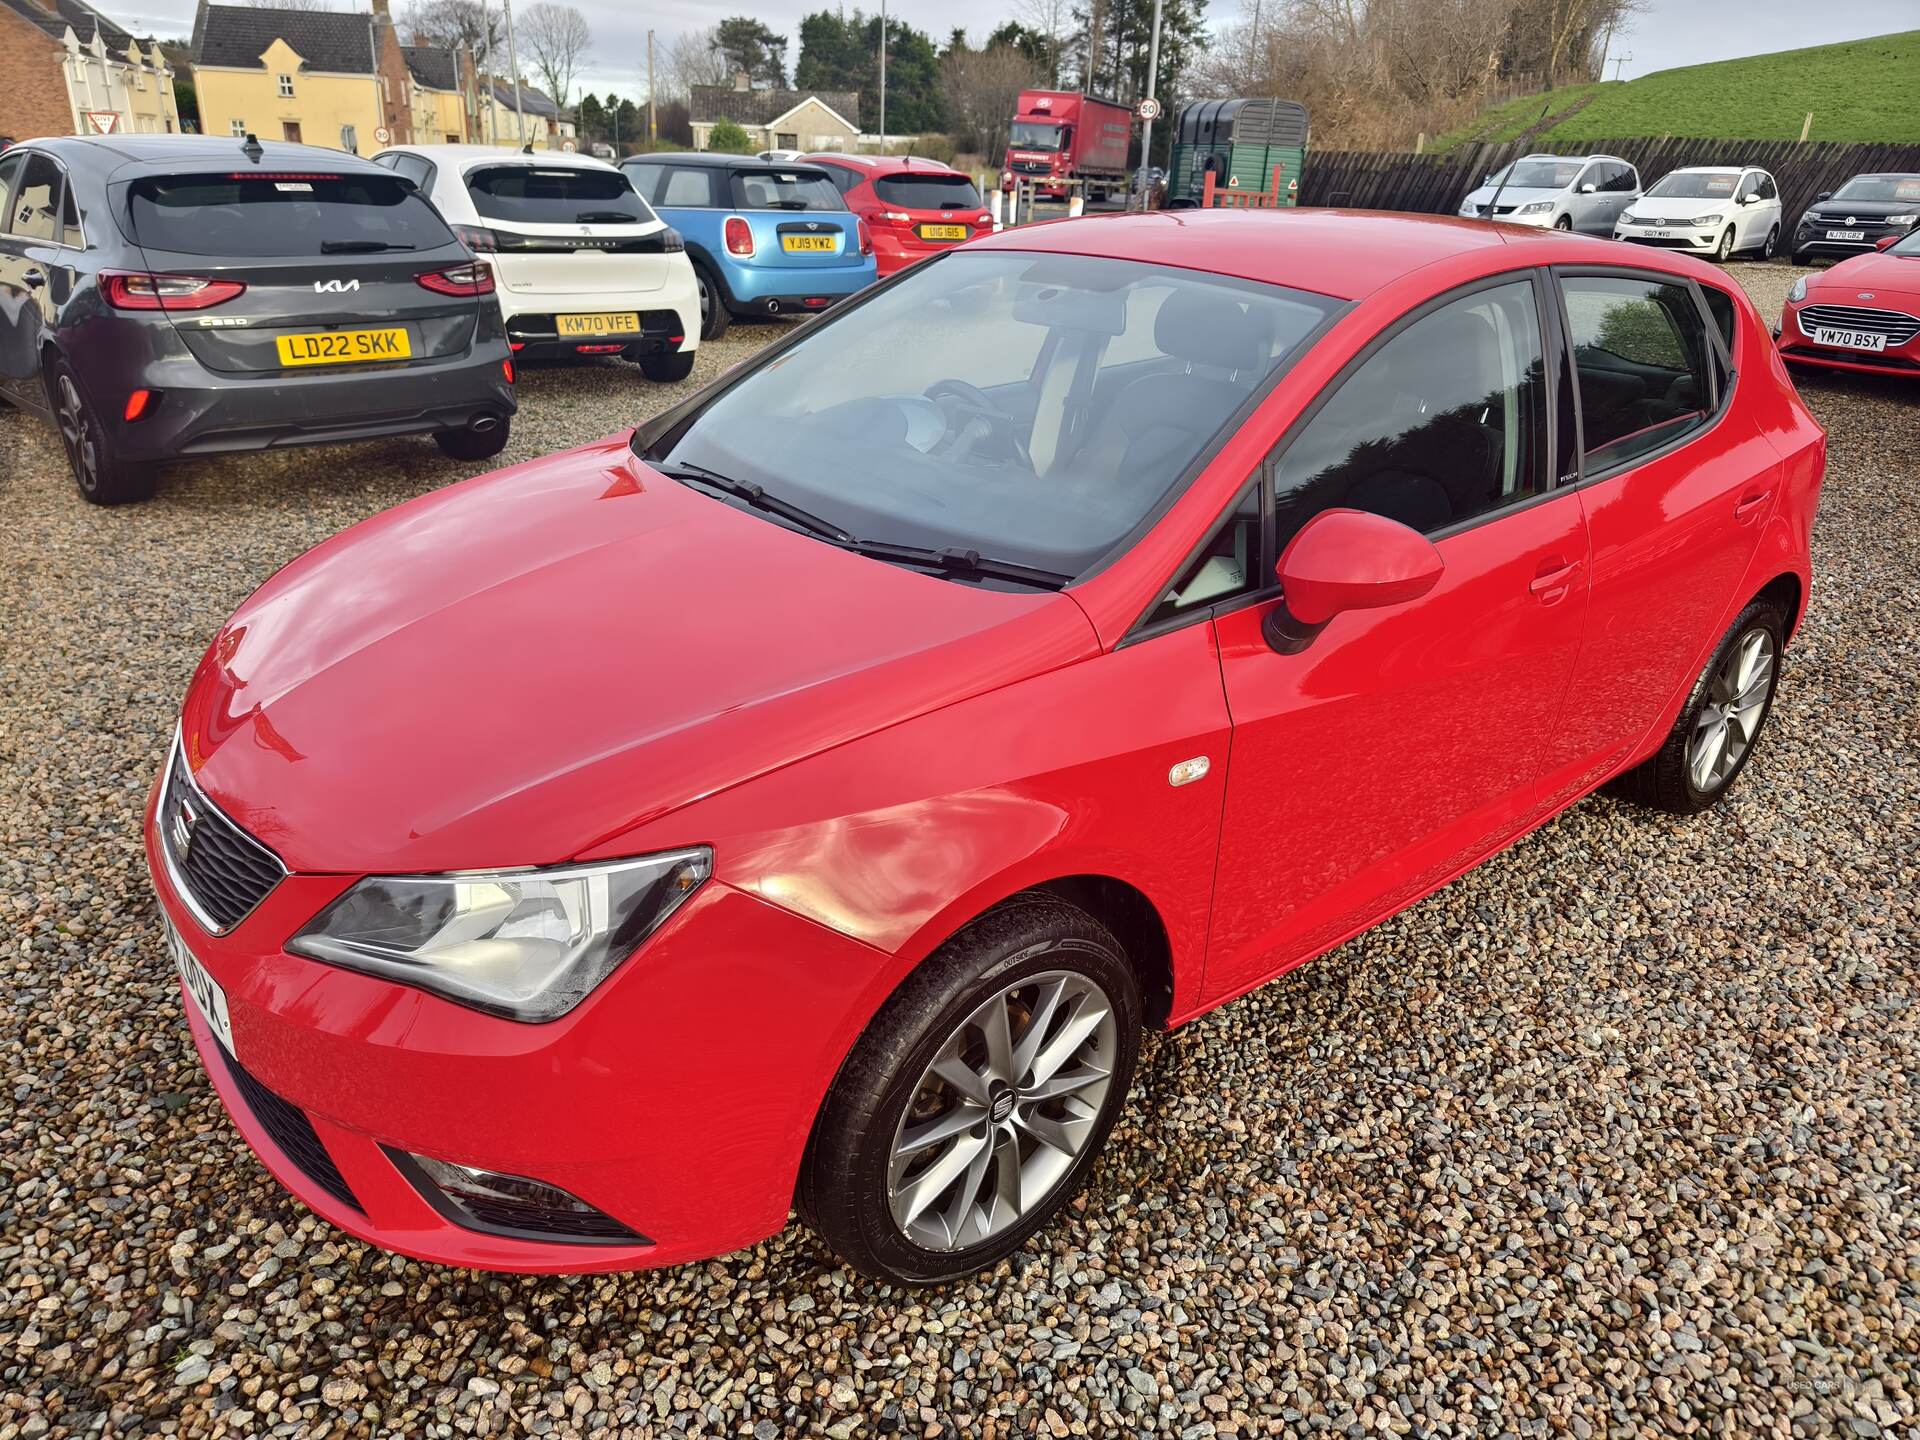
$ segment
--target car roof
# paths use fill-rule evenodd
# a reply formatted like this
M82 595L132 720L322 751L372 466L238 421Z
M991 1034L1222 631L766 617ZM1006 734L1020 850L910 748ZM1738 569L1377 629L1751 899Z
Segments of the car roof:
M359 173L389 173L369 160L339 150L281 141L253 140L258 156L241 137L170 134L42 137L25 143L30 147L46 151L72 167L92 170L96 174L115 174L125 171L142 174L171 174L188 167L227 166L236 171L255 166L263 170L291 168Z
M621 162L622 166L643 163L669 163L680 165L720 168L747 168L787 170L809 167L806 161L764 161L753 155L738 155L709 152L668 152L629 156Z
M586 153L535 150L530 154L520 147L467 144L403 144L383 147L376 154L402 153L415 155L439 164L448 164L464 169L480 164L537 166L543 168L576 168L605 170L616 169L608 162Z
M1668 172L1670 174L1708 174L1735 173L1765 168L1757 165L1701 165L1680 167Z
M1544 232L1483 221L1403 213L1289 208L1281 210L1196 209L1085 217L1017 227L971 241L964 250L1023 250L1129 259L1245 278L1349 300L1360 298L1414 270L1456 256L1505 247L1509 242L1535 239ZM1515 257L1513 267L1546 262ZM1588 236L1572 244L1594 244Z
M963 173L951 166L927 157L861 155L842 152L807 152L801 158L808 162L829 162L875 172L894 169L902 170L917 169L930 172L958 174Z

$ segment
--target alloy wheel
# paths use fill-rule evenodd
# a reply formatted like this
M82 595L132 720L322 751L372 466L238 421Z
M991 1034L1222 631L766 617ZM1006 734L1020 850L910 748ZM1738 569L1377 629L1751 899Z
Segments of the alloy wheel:
M1731 257L1733 248L1734 232L1732 227L1728 227L1723 233L1714 257L1717 261L1724 262Z
M1761 627L1744 632L1731 648L1713 674L1686 753L1688 776L1696 792L1710 795L1726 782L1750 749L1766 710L1776 661L1775 643L1770 633Z
M56 380L56 421L81 485L89 492L97 488L99 469L98 449L85 404L70 374L60 370Z
M713 297L710 285L703 274L696 273L699 297L702 326L703 333L712 319Z
M1119 1039L1113 1004L1103 989L1087 975L1057 969L1022 978L979 1004L948 1037L922 1074L894 1134L888 1168L888 1202L893 1221L904 1238L926 1250L951 1251L972 1247L995 1237L1047 1202L1073 1168L1094 1132L1113 1078Z
M1777 247L1779 231L1777 225L1769 231L1761 253L1761 260L1770 260L1774 256Z

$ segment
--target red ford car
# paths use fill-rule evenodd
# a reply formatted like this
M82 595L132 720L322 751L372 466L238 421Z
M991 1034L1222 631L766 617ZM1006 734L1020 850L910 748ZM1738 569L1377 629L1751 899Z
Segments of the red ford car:
M1488 223L1313 211L1149 214L1020 228L926 262L780 341L641 429L413 499L326 542L275 575L217 633L195 673L145 827L148 855L202 1058L233 1119L270 1169L320 1216L380 1246L442 1262L514 1271L614 1270L686 1262L755 1243L799 1214L867 1274L918 1284L974 1273L1020 1246L1082 1182L1127 1096L1142 1029L1181 1026L1405 907L1602 785L1683 815L1719 801L1751 758L1809 591L1808 549L1826 450L1749 301L1717 270L1687 258Z
M1791 362L1826 368L1920 378L1920 227L1895 240L1883 240L1877 252L1855 256L1827 269L1799 277L1789 292L1778 334L1779 351Z
M992 219L971 177L938 162L910 157L881 157L829 153L805 156L807 163L826 170L851 210L866 221L873 241L879 276L884 277L992 229Z

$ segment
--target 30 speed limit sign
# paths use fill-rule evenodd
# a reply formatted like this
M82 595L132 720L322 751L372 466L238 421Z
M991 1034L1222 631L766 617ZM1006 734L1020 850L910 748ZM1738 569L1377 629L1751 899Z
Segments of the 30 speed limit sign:
M1159 101L1153 97L1146 97L1139 101L1137 107L1138 118L1144 121L1151 121L1157 119L1162 112L1162 107Z

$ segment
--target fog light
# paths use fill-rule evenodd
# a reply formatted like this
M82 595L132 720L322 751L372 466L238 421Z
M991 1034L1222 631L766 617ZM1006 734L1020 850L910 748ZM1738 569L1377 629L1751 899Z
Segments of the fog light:
M627 347L622 344L579 344L575 346L576 353L587 354L611 354L618 353Z
M123 413L123 419L128 422L138 421L148 412L152 398L152 392L144 388L131 391L126 402Z
M550 1242L652 1244L651 1240L558 1187L525 1177L468 1166L389 1149L388 1156L431 1206L447 1219L466 1228L521 1239Z
M511 358L502 361L502 370L505 381L510 385L515 383L515 371Z

